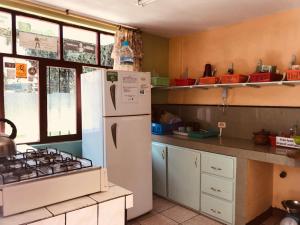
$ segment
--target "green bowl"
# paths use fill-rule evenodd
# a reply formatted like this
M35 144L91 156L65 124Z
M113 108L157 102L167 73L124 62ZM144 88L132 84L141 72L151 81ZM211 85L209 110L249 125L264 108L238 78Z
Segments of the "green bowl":
M296 144L299 145L300 145L300 136L293 136L293 138Z

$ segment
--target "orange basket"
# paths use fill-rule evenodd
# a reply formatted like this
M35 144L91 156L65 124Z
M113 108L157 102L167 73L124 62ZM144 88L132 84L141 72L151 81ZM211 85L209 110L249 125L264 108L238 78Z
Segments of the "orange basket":
M242 83L247 82L248 78L248 76L246 75L234 74L230 75L232 74L225 74L227 75L222 75L221 78L221 83L225 84L228 83Z
M255 73L250 75L250 80L248 81L253 82L265 82L278 81L282 80L283 76L284 75L279 74L267 73Z
M290 81L296 80L300 80L300 70L288 70L287 73L287 80Z
M219 77L203 77L199 78L199 83L202 84L214 84L219 83L220 79Z

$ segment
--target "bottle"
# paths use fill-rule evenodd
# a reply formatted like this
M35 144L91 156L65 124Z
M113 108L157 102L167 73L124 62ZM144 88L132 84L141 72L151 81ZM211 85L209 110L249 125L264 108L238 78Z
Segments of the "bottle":
M133 51L129 46L129 42L128 41L124 41L121 43L120 56L120 64L123 65L133 65L134 62Z
M233 64L232 62L229 66L227 73L232 75L233 73L234 75L234 71Z
M204 72L203 77L211 77L212 75L212 65L211 64L207 64L206 63Z

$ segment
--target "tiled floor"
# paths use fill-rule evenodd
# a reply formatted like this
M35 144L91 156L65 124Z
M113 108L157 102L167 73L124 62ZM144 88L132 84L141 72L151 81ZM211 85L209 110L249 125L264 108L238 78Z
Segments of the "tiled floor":
M127 225L221 225L221 223L215 221L188 209L175 204L160 197L154 196L153 199L153 210L149 213L138 218L128 222Z

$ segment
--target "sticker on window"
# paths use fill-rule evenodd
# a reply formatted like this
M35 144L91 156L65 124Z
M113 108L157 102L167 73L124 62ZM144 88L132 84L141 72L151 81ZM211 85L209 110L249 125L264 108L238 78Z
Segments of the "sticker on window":
M20 63L16 63L16 78L27 78L27 64Z

